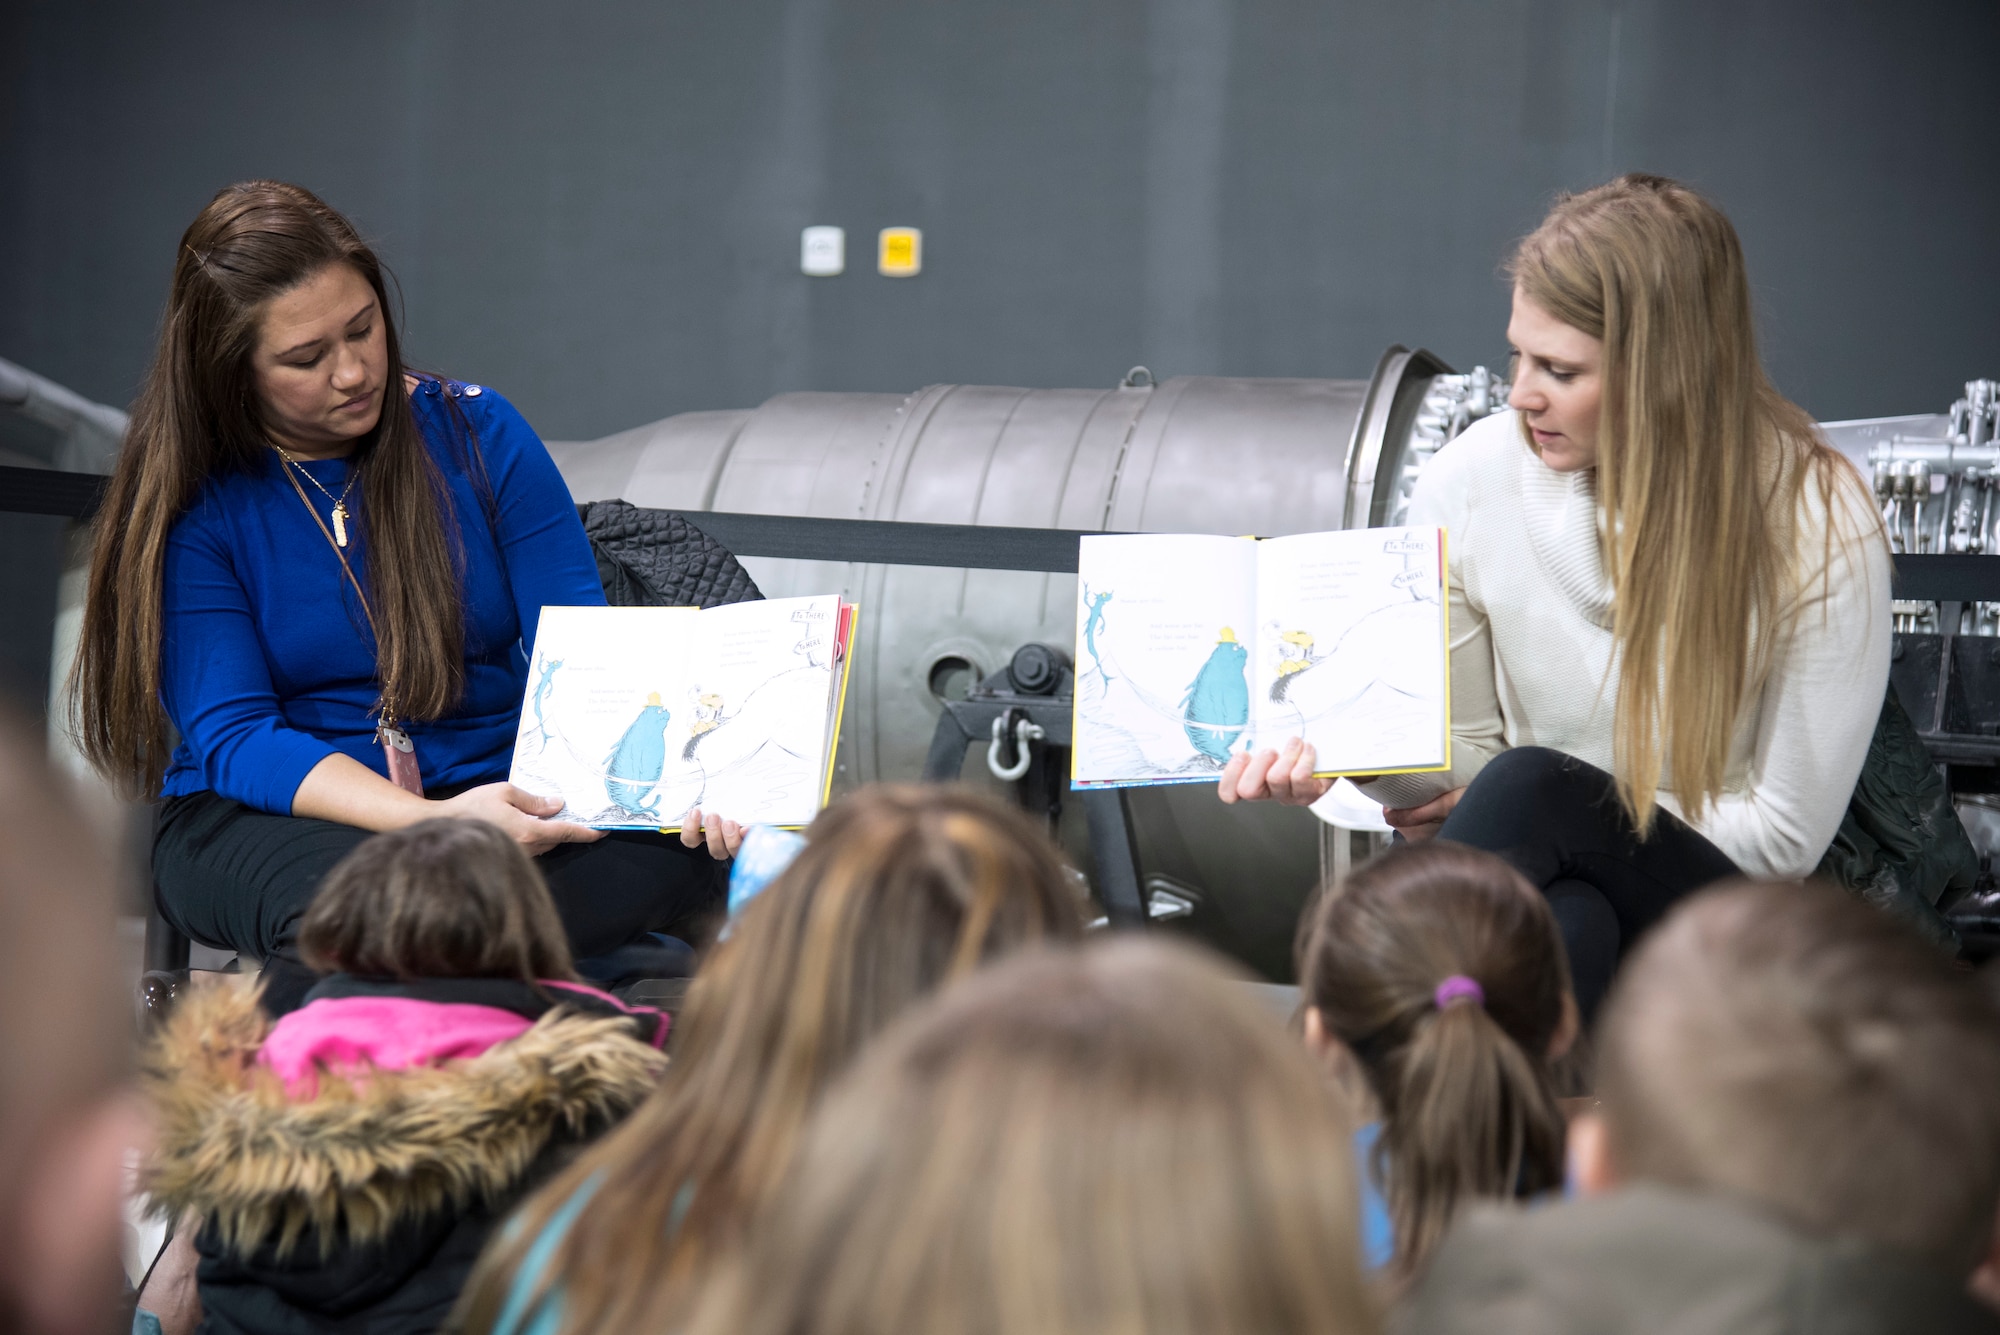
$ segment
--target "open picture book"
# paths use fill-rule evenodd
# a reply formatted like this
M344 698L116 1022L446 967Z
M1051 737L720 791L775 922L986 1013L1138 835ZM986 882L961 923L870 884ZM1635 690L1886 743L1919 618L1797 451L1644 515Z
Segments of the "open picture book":
M545 607L541 613L510 776L511 783L536 794L563 798L560 819L606 829L678 827L690 809L714 811L747 824L804 826L828 800L856 608L830 595L737 603L714 608Z
M1265 539L1153 534L1089 536L1080 540L1072 784L1081 787L1214 781L1233 752L1279 747L1296 735L1316 747L1318 774L1349 776L1444 769L1449 767L1448 640L1444 530L1436 528L1368 528Z

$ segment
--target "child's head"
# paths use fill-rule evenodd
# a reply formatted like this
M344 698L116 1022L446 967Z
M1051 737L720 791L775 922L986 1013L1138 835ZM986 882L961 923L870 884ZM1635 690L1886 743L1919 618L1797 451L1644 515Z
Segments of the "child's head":
M127 1148L150 1138L147 1116L120 1090L130 1059L131 977L115 948L119 873L112 856L118 842L86 816L64 775L47 763L45 734L27 729L8 707L0 707L0 1331L86 1331L112 1328L112 1296L124 1286L117 1253L129 1188L121 1184Z
M1382 1114L1385 1191L1395 1231L1397 1272L1407 1275L1421 1265L1461 1204L1472 1197L1526 1197L1562 1184L1565 1125L1550 1077L1550 1063L1575 1040L1578 1023L1560 934L1544 898L1502 859L1464 846L1434 842L1391 850L1356 871L1337 892L1323 895L1308 909L1300 928L1298 966L1309 1042L1330 1052L1351 1054Z
M1377 1323L1359 1267L1350 1133L1310 1063L1262 1006L1201 957L1161 941L1120 940L1089 948L1030 952L952 990L894 1027L836 1085L804 1134L793 1172L704 1296L690 1329L700 1335L870 1335L885 1331L983 1331L993 1335L1083 1335L1086 1331L1370 1333Z
M571 1228L556 1259L570 1330L656 1325L673 1311L719 1241L727 1240L780 1178L800 1127L827 1086L880 1030L935 991L988 961L1043 941L1072 939L1081 932L1079 894L1052 841L1024 815L966 788L876 786L843 797L818 817L798 857L743 910L696 980L674 1031L674 1061L658 1094L526 1207L529 1225L489 1256L467 1290L465 1330L489 1329L526 1244L583 1183L595 1179L590 1207Z
M808 828L806 845L771 885L745 907L730 936L696 986L683 1015L684 1063L713 1042L748 1042L767 1058L784 1051L809 1066L814 1087L839 1069L888 1021L943 983L993 957L1046 937L1073 937L1080 929L1079 893L1052 840L1022 814L966 787L884 785L861 790L833 804Z
M1991 1238L2000 1188L2000 1013L1978 981L1879 911L1825 885L1743 882L1713 890L1681 906L1643 942L1615 985L1601 1023L1598 1077L1603 1121L1578 1121L1578 1174L1587 1188L1640 1180L1728 1193L1775 1213L1809 1234L1860 1239L1963 1275L1972 1270Z
M299 949L306 963L317 970L405 980L443 978L576 979L566 937L543 877L524 850L497 828L477 820L432 819L366 840L340 861L328 875L299 927Z

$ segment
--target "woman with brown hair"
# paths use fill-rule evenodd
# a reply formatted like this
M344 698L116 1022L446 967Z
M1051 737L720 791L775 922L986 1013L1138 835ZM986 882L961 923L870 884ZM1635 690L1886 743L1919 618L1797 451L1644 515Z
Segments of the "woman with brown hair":
M221 190L183 234L156 352L98 521L78 657L70 683L72 724L82 750L100 772L134 792L159 799L153 866L161 911L190 938L262 959L272 1014L294 1008L313 979L297 958L297 925L325 873L368 835L439 816L485 820L539 855L576 955L601 955L709 905L736 827L710 818L706 851L544 819L561 806L505 784L541 607L603 604L594 560L564 484L532 428L493 390L411 373L404 364L382 266L346 219L299 186L256 180Z
M1561 200L1513 255L1513 410L1476 423L1424 468L1408 521L1450 531L1451 770L1389 777L1363 784L1407 839L1447 838L1501 853L1552 900L1585 1016L1593 1013L1623 952L1683 894L1729 875L1803 877L1823 858L1851 798L1885 697L1890 641L1888 548L1868 490L1853 468L1819 438L1812 420L1773 388L1757 359L1747 274L1736 233L1721 211L1683 184L1636 174ZM1220 778L1222 800L1269 798L1303 805L1325 794L1311 751L1294 740L1284 751L1234 759Z
M1043 951L999 966L898 1025L830 1093L803 1137L792 1175L701 1299L689 1335L874 1335L977 1331L989 1335L1368 1335L1378 1320L1358 1262L1349 1131L1309 1063L1268 1011L1201 957L1161 942L1125 940L1077 951Z
M633 1118L525 1206L517 1223L483 1260L453 1328L488 1335L668 1328L686 1316L686 1303L716 1253L737 1240L751 1211L775 1188L803 1122L826 1088L876 1033L928 995L991 960L1039 941L1073 939L1080 931L1077 890L1051 842L1022 815L971 792L948 787L877 787L846 796L819 815L798 858L747 905L700 974L676 1026L672 1065L661 1088Z
M1320 895L1301 920L1297 959L1307 1045L1325 1061L1356 1105L1363 1180L1363 1238L1368 1260L1400 1288L1419 1272L1461 1206L1475 1198L1520 1201L1562 1187L1566 1128L1550 1070L1578 1038L1580 1023L1554 918L1544 898L1501 858L1469 847L1436 843L1391 850L1358 870L1334 893Z

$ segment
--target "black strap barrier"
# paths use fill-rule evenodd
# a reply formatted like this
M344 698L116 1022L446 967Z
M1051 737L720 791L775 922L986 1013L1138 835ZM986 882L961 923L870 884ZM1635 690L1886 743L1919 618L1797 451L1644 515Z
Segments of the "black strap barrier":
M959 525L699 511L678 513L737 555L843 562L1075 573L1078 566L1077 542L1087 531L975 525ZM1958 554L1921 554L1896 557L1894 597L1919 601L2000 601L2000 557ZM100 475L0 465L0 512L57 515L87 521L100 506L107 480Z
M108 478L93 474L13 466L0 466L0 512L64 516L84 521L94 516L102 501Z
M1078 571L1078 541L1087 531L991 526L857 520L718 512L677 512L736 555L848 562L1070 573Z
M1922 601L1952 601L1959 602L2000 601L2000 556L1965 554L1907 554L1894 557L1893 596L1898 599Z

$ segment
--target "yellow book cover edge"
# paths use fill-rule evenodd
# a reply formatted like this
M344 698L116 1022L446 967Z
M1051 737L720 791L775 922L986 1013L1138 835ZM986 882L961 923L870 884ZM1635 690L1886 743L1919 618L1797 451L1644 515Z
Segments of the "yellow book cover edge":
M822 810L830 802L832 785L836 766L838 749L852 664L858 639L860 604L844 604L854 609L846 645L843 652L838 692L836 699L832 740L827 758L822 795Z
M840 606L842 610L853 608L853 619L850 624L848 640L843 652L839 672L839 683L835 705L834 721L822 789L822 811L830 801L831 790L837 759L838 745L858 631L860 605L842 602ZM796 831L804 830L806 825L786 824L774 828ZM658 832L664 835L679 835L679 828L660 827Z

